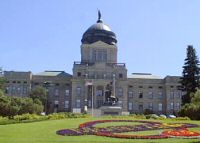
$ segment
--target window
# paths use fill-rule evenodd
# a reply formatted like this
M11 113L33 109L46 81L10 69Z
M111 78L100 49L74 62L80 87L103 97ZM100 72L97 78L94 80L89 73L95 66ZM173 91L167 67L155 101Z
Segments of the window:
M81 72L77 72L77 76L80 77L81 77Z
M76 100L76 107L79 108L80 108L80 100Z
M91 107L92 105L92 104L91 100L88 100L88 107Z
M54 103L55 104L59 104L59 101L55 100Z
M123 74L121 72L119 75L119 78L123 78Z
M69 108L69 101L65 101L64 104L64 108Z
M164 87L160 86L157 88L161 89Z
M158 106L158 111L162 111L162 103L159 103Z
M130 102L128 104L128 110L132 110L133 108L133 104L134 103Z
M102 106L103 104L103 100L97 100L97 106L98 108Z
M23 94L27 94L27 87L23 87Z
M172 90L170 93L170 99L174 99L174 92Z
M177 99L181 98L181 93L182 95L181 91L177 91L176 96L176 98L179 98Z
M68 96L69 96L70 93L68 89L66 90L65 91L65 95Z
M103 75L104 77L105 80L107 76L106 75L106 74Z
M81 87L77 87L76 92L79 97L81 94Z
M175 106L176 110L178 110L180 109L180 103L178 101L176 104L176 108Z
M149 107L147 107L151 110L153 110L153 103L149 103Z
M170 110L173 110L174 108L174 103L172 101L170 104Z
M59 101L55 100L57 101L54 101L54 107L58 108L59 104Z
M139 94L139 98L143 98L143 94L140 90Z
M123 107L123 102L119 100L118 102L119 106Z
M107 51L105 50L94 50L93 53L93 57L94 61L100 62L104 62L107 61Z
M103 91L101 90L96 90L96 96L103 96Z
M21 90L19 86L17 89L17 92L19 95Z
M6 87L5 93L8 94L9 94L9 87Z
M123 88L118 88L118 96L123 96Z
M133 96L133 91L129 91L128 93L128 97L132 98Z
M143 104L141 102L139 105L139 112L143 112Z
M149 95L149 99L152 99L153 97L153 92L151 90L148 95Z
M162 99L163 97L163 93L162 92L158 92L159 98Z
M178 92L174 91L174 100L177 96L177 93Z
M59 94L59 90L57 89L55 89L55 96L58 96Z
M35 83L33 84L35 85L39 85L39 83L37 82Z
M15 94L16 89L14 85L12 88L12 93Z

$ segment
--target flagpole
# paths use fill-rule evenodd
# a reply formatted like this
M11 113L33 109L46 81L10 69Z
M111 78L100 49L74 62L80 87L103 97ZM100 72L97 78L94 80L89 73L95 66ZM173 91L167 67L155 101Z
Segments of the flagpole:
M113 74L113 95L115 98L115 74Z
M94 86L92 83L92 118L93 116L93 101L94 103L93 98L93 86ZM93 83L93 79L92 82Z

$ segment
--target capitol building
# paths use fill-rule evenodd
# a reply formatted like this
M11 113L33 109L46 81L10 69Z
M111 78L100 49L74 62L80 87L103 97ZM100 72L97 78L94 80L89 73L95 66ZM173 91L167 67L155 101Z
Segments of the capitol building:
M132 73L131 75L127 75L127 68L125 63L120 63L117 57L118 53L117 38L115 34L110 27L103 23L100 12L96 23L89 27L83 34L81 41L81 57L80 61L75 61L73 64L73 71L72 75L63 71L45 71L40 73L34 74L30 72L4 71L3 76L7 79L6 88L6 95L12 96L27 97L32 90L39 86L42 86L46 88L48 92L48 101L47 105L48 113L57 112L82 112L86 111L89 113L94 112L94 114L102 114L99 109L103 109L106 98L105 95L107 85L112 86L112 96L117 98L118 100L117 104L112 106L120 107L120 114L139 113L149 112L159 114L175 114L181 107L182 90L179 90L180 84L180 77L176 76L167 76L163 78L147 73ZM106 108L103 114L115 114L115 112L106 111Z

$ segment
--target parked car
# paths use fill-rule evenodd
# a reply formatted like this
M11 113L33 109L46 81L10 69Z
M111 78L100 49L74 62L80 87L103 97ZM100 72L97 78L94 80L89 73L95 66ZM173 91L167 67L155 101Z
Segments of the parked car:
M168 115L168 118L176 118L176 116L174 115Z
M150 117L154 119L160 118L159 117L159 116L155 114L151 114Z

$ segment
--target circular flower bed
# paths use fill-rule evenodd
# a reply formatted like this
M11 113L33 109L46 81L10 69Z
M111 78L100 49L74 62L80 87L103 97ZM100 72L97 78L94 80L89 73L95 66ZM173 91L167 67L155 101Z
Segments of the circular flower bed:
M97 121L92 121L83 123L79 125L80 126L76 129L64 129L57 131L57 134L65 136L72 136L89 135L93 135L111 137L117 138L136 139L159 139L163 138L174 137L177 132L183 132L182 130L185 129L184 131L185 134L180 135L180 136L188 137L189 135L187 136L186 131L187 130L188 134L192 135L192 133L193 133L193 137L196 137L200 134L196 132L189 132L186 128L198 127L199 126L194 124L178 123L173 124L171 123L165 123L148 121L132 120L95 120ZM159 130L162 129L174 129L171 131L165 131L160 134L156 135L139 135L121 134L119 133L132 132L146 131L153 130ZM95 125L103 123L107 123L111 122L135 122L140 123L142 124L132 125L123 125L115 126L99 127L95 127Z

